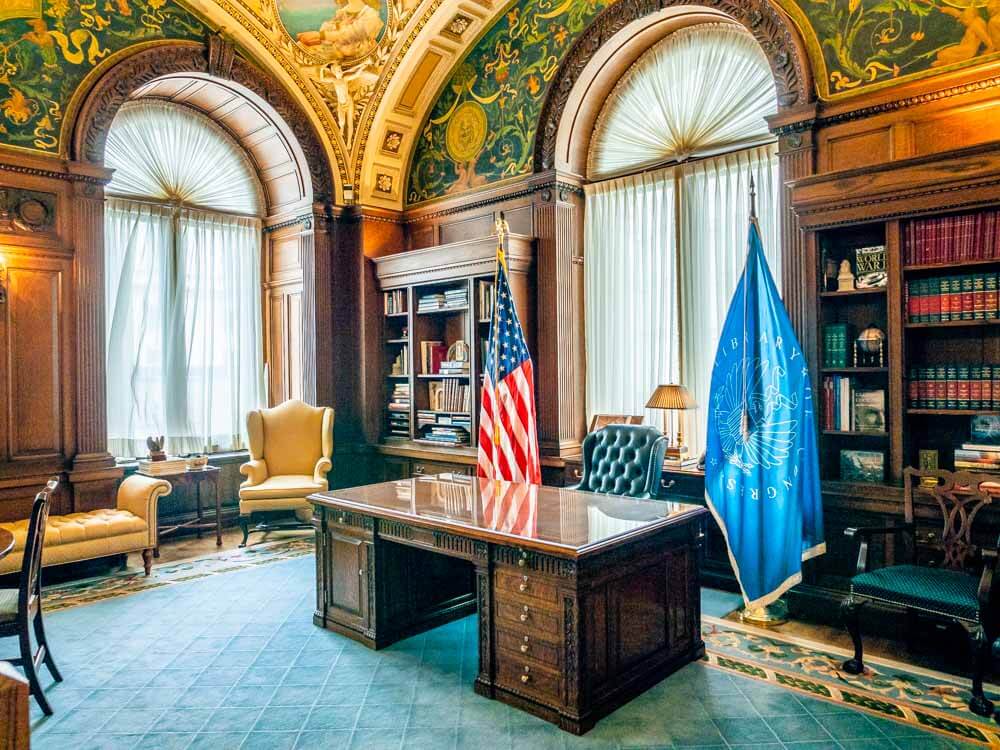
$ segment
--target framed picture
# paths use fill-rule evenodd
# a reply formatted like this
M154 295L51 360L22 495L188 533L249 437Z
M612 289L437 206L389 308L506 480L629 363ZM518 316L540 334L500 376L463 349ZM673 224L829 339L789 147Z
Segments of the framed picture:
M642 415L618 415L597 414L593 415L588 432L594 432L610 424L626 424L639 425L643 424L644 418Z

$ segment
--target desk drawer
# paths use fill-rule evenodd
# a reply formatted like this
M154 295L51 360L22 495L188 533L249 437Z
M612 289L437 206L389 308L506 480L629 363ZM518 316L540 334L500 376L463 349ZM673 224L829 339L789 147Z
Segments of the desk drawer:
M503 651L497 651L497 673L496 682L502 688L506 688L514 692L528 695L541 702L551 706L560 706L563 702L563 687L561 673L539 666L534 662Z
M550 640L558 639L561 629L561 619L558 613L532 603L527 603L507 598L498 597L496 604L496 610L497 618L500 624L508 624L514 627L508 629L518 633L531 632L540 632L546 635Z
M497 643L499 648L509 653L512 658L522 657L558 669L561 665L561 646L541 639L529 633L506 629L497 629Z
M536 601L542 604L558 605L558 591L554 583L548 578L527 570L510 570L497 567L495 574L496 586L499 592L507 592Z

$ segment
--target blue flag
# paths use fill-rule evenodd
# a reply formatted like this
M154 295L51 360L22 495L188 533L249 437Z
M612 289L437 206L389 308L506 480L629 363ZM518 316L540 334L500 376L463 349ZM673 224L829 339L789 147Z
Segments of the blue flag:
M726 539L732 564L748 607L767 606L801 580L801 562L826 551L823 534L815 413L808 367L767 265L755 219L751 222L745 269L730 306L716 354L709 399L706 462L706 500Z

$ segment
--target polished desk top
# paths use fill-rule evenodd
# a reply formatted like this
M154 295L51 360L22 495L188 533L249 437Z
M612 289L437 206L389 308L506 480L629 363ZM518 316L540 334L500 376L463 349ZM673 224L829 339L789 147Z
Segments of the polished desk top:
M665 527L707 512L703 506L660 500L639 500L613 495L526 484L499 482L454 474L440 474L317 493L308 498L312 503L451 532L488 541L552 552L571 557L581 557L657 531Z
M2 559L10 553L13 549L15 541L13 533L6 529L0 528L0 559Z

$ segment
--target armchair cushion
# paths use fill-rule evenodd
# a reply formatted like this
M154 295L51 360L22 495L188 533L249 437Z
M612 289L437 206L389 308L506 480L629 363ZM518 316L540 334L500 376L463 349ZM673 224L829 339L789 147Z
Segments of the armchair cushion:
M248 486L244 484L239 488L239 496L241 500L257 500L287 498L303 498L311 494L328 489L326 480L318 481L311 475L293 475L272 476L257 484Z
M852 578L851 589L852 594L868 597L899 606L913 607L934 613L971 621L979 621L978 579L962 571L909 565L899 565L866 572Z

